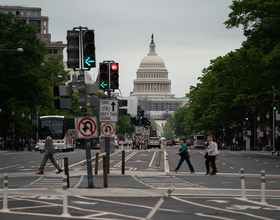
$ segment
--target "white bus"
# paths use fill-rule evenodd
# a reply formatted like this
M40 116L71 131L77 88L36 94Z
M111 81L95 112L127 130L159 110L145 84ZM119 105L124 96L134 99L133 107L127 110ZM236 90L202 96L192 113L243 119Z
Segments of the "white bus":
M73 151L75 146L75 117L59 116L55 115L51 115L49 116L42 116L40 117L38 130L39 138L38 150L42 150L44 149L45 139L45 131L49 131L53 140L54 149L57 150L67 151L69 150Z
M197 148L201 148L199 147L204 148L205 138L205 136L203 135L195 135L194 138L194 147Z

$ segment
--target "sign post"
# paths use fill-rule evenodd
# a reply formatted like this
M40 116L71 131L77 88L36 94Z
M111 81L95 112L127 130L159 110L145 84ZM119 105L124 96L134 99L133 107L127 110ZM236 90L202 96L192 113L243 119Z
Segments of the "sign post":
M106 138L105 139L105 149L107 160L107 172L109 175L110 169L110 137L114 136L115 134L115 123L111 123L113 122L117 122L118 120L118 112L119 104L118 100L114 99L106 99L104 100L100 100L99 107L99 121L102 122L108 122L106 123L102 123L101 128L101 136Z
M75 124L77 139L85 139L86 151L87 172L88 176L88 186L89 188L93 188L94 187L93 182L92 168L91 157L91 147L89 138L91 138L98 137L97 126L97 121L96 116L80 116L76 118Z

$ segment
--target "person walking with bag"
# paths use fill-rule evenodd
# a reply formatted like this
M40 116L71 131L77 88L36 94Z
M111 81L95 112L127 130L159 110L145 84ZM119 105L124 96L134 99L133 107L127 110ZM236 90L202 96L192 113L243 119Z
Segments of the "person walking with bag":
M44 168L48 160L49 159L57 169L58 170L57 174L61 173L63 171L56 162L53 156L54 152L53 141L51 137L50 136L50 132L47 131L45 134L46 139L44 147L44 150L39 153L43 154L41 153L45 152L45 154L44 156L38 172L35 174L44 174Z
M181 143L182 149L176 154L179 154L181 157L179 162L175 170L176 174L177 173L182 164L185 159L187 163L191 172L191 173L195 173L194 169L190 161L190 158L191 156L188 151L188 148L186 143L185 138L181 138L180 141L180 145Z
M215 141L215 137L212 135L208 135L207 140L209 144L207 148L206 150L205 148L205 153L209 154L208 155L205 162L206 168L207 171L205 175L211 174L209 175L216 175L216 166L215 161L216 155L217 143ZM213 168L213 172L210 174L210 169L209 162L211 162Z

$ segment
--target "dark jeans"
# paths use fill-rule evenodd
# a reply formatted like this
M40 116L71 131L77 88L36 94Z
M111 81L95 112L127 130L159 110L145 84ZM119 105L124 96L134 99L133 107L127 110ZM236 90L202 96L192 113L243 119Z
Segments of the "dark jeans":
M186 160L187 163L189 167L189 169L192 171L190 172L194 172L194 169L191 163L189 158L189 154L187 153L186 153L182 156L181 156L180 160L176 168L176 170L180 170L179 169L181 166L184 160Z
M215 160L215 156L208 156L205 163L206 164L206 168L208 173L210 172L209 162L211 162L213 169L213 173L216 173L216 167Z

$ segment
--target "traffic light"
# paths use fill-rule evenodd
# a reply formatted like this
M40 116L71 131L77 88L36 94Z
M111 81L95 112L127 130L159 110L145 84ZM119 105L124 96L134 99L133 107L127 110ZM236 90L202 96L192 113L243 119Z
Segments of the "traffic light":
M274 110L278 109L276 107L276 102L274 100L273 105L273 110Z
M137 116L140 116L141 114L141 106L137 106Z
M94 42L95 38L94 34L94 30L83 30L82 32L82 36L83 54L83 64L85 68L91 68L96 67L95 47L95 43Z
M136 125L136 117L131 117L131 123L132 125Z
M86 96L86 83L81 83L81 81L78 85L79 97L79 102L78 100L79 106L83 109L85 109L87 106L86 101L87 103Z
M101 89L105 90L109 88L109 64L107 63L102 63L98 64L101 66L99 66L100 72L100 85Z
M79 68L79 31L67 31L67 67L70 68Z
M118 89L119 87L119 64L117 63L110 63L110 89Z
M245 113L245 120L248 121L248 113Z
M71 84L66 86L57 86L53 88L54 96L59 96L64 97L66 98L58 99L54 100L55 109L73 109L73 98L72 96L73 92Z
M143 117L142 120L142 125L145 126L147 125L147 118Z
M144 116L144 112L145 112L142 108L140 111L140 117L142 120Z
M94 94L98 93L98 86L97 84L93 84L79 83L78 87L79 95L79 101L78 101L81 108L84 109L88 107L99 106L98 97L96 96L89 96L87 95Z

